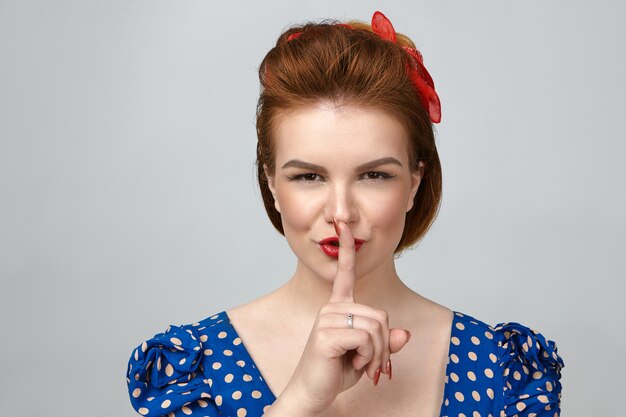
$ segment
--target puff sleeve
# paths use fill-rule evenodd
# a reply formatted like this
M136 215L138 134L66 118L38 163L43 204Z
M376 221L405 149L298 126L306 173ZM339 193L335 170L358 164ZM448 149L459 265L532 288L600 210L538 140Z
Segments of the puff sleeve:
M558 417L560 413L561 383L561 370L564 366L562 358L558 355L556 343L547 339L541 334L527 327L515 322L497 324L494 329L498 340L498 346L500 350L499 363L502 369L504 412L501 416L538 417Z
M127 369L127 384L132 405L139 414L146 416L182 416L189 415L216 416L220 415L211 397L210 380L205 378L201 361L203 349L202 338L197 332L195 327L190 325L176 326L172 325L163 333L156 334L152 339L145 341L132 352Z

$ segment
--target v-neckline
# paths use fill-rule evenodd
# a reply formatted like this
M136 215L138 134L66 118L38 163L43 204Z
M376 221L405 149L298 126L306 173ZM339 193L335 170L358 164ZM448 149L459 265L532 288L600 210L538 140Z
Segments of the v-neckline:
M237 338L242 341L240 347L242 352L246 358L253 367L254 371L259 379L262 388L268 396L270 403L274 403L277 398L267 383L266 380L261 371L252 358L248 350L244 341L240 336L237 330L234 326L226 310L219 313L224 315L229 326ZM439 416L443 415L445 405L445 401L447 397L447 390L449 385L445 381L449 378L450 362L449 358L452 351L452 339L456 321L458 316L456 311L452 310L452 314L453 316L450 328L450 335L448 343L447 361L444 380L444 389L443 396L440 408Z

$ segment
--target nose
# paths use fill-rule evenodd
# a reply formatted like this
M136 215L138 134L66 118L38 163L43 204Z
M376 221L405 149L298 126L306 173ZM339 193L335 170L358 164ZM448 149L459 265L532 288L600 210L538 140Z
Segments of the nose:
M359 214L356 202L354 197L353 192L349 186L341 184L336 184L329 188L329 193L325 207L324 219L331 224L334 218L348 224L356 222L359 218Z

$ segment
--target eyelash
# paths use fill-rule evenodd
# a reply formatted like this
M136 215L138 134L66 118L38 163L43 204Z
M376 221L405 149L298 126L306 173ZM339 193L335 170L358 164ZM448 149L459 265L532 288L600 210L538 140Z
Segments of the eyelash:
M288 179L291 181L299 181L303 182L310 183L316 182L316 179L310 179L310 176L322 177L318 174L314 173L304 173L293 176L289 176ZM373 181L384 181L389 180L395 178L395 176L385 172L377 171L367 171L364 175L376 174L377 178L365 178L366 180ZM306 178L309 177L309 179Z

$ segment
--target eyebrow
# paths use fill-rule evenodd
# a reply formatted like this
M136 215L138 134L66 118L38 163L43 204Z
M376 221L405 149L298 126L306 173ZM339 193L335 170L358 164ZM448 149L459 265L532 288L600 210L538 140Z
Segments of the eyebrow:
M356 170L361 171L371 169L382 165L391 164L398 165L399 167L403 167L402 163L398 159L391 157L384 157L363 164L358 166ZM306 162L297 159L293 159L282 165L281 169L284 169L292 167L316 171L321 172L326 172L326 169L322 166Z

